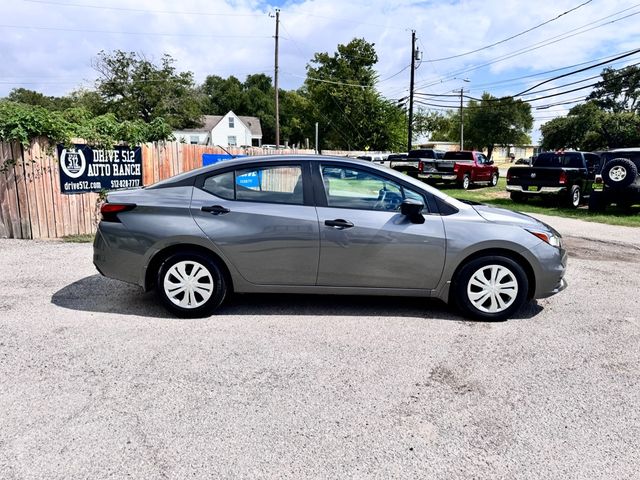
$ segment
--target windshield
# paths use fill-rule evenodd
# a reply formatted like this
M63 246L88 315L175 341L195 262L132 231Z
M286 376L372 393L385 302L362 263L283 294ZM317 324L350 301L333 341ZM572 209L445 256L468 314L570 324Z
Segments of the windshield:
M473 159L473 153L470 151L451 151L445 153L443 158L446 160L463 160L472 161Z

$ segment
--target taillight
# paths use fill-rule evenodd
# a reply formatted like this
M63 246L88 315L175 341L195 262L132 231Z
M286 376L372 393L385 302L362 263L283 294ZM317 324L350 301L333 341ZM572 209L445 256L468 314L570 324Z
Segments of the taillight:
M562 184L566 184L567 178L566 173L563 171L560 172L559 183Z
M424 165L423 161L419 161L418 164L418 169L420 172L424 172Z
M458 164L454 164L453 172L454 170L454 172L458 172L459 169L459 165Z
M102 221L109 222L120 222L117 216L120 213L134 209L137 206L134 204L105 203L101 206L100 210Z
M510 181L512 178L513 174L509 169L507 172L507 181Z

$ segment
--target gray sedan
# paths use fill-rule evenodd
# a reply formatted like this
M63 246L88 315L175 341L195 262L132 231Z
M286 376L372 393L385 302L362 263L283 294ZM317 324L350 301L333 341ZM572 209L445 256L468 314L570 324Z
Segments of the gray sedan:
M559 234L547 225L525 215L482 205L464 203L405 175L361 160L318 156L268 156L230 160L170 178L146 188L108 193L94 245L94 264L103 275L156 290L163 304L178 317L208 316L220 306L230 292L297 293L436 297L457 307L466 316L488 320L505 320L531 299L547 297L563 290L567 256Z

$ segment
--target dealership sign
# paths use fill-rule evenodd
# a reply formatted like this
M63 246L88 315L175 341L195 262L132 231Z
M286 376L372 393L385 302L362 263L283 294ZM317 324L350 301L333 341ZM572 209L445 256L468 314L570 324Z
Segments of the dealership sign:
M109 149L92 148L86 145L75 145L69 148L58 145L58 155L60 166L60 177L61 193L69 194L101 191L142 186L142 168L141 147L133 148L119 146Z

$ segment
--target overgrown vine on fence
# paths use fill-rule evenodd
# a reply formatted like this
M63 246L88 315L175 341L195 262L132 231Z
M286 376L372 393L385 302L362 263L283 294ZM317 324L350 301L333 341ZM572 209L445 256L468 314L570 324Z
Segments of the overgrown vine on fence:
M93 117L87 109L81 107L71 108L64 111L51 111L39 106L28 105L4 100L0 100L0 141L19 141L24 147L28 147L33 139L46 136L51 146L61 143L67 145L71 144L73 138L81 138L88 144L99 147L106 148L119 144L135 146L148 142L169 140L173 138L171 126L160 117L147 124L141 120L129 121L120 121L111 113ZM0 166L0 173L15 163L16 159L7 159Z

